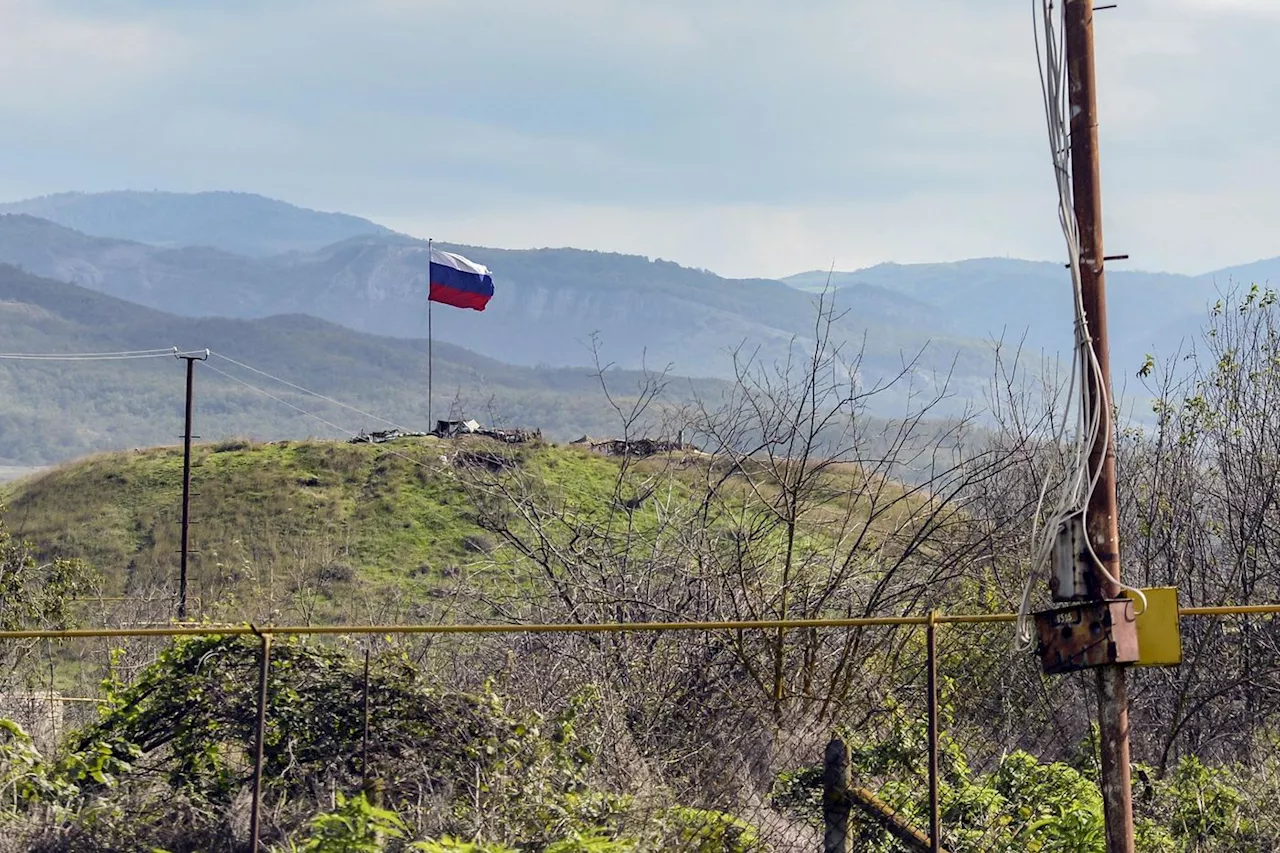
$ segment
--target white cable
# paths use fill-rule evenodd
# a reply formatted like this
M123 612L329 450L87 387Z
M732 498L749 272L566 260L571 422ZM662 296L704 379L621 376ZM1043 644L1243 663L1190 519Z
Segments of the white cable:
M266 397L284 405L303 415L310 417L331 428L347 434L353 437L358 437L359 433L329 421L315 414L289 402L263 389L211 365L206 362L205 367L210 370ZM389 448L383 447L382 451L430 471L432 469L421 461Z
M1072 365L1067 396L1060 426L1053 431L1053 447L1059 447L1071 411L1077 375L1081 378L1080 410L1071 463L1066 470L1070 472L1052 514L1046 520L1042 539L1038 539L1040 517L1055 468L1046 471L1037 500L1030 540L1030 563L1021 598L1015 634L1015 647L1023 651L1031 646L1032 639L1030 621L1031 594L1034 581L1050 560L1059 520L1078 501L1088 456L1084 446L1085 436L1097 434L1088 430L1092 413L1087 413L1086 372L1079 369L1082 341L1087 335L1082 313L1079 266L1079 245L1072 194L1069 152L1069 125L1066 119L1067 98L1062 83L1065 73L1064 58L1058 48L1062 42L1055 24L1050 0L1032 0L1033 29L1036 57L1057 194L1059 220L1067 246L1072 278L1076 318ZM1041 47L1040 24L1043 28L1043 53Z
M0 353L0 359L13 360L56 361L87 361L120 360L167 357L178 353L177 346L164 349L92 353Z
M1033 581L1050 561L1059 522L1074 511L1085 511L1100 481L1102 465L1090 477L1087 464L1101 440L1103 448L1108 447L1112 438L1111 405L1103 372L1093 348L1083 301L1080 238L1074 207L1070 157L1069 97L1064 82L1066 74L1062 17L1055 22L1052 0L1032 0L1033 27L1037 62L1058 199L1058 215L1068 253L1075 316L1073 357L1070 387L1073 392L1077 375L1080 380L1079 414L1072 458L1067 470L1073 472L1065 483L1055 510L1046 523L1043 539L1037 542L1040 515L1054 470L1047 471L1036 506L1031 536L1031 561L1018 612L1014 646L1023 651L1031 645L1030 606ZM1141 591L1119 582L1108 570L1085 535L1088 552L1099 572L1113 585L1135 593L1146 610L1146 597ZM1061 429L1054 435L1055 446L1059 446L1072 400L1069 393ZM1097 401L1090 400L1089 388L1097 389ZM1043 29L1043 52L1041 46L1041 25Z
M293 389L320 399L361 415L384 423L406 432L411 430L395 422L357 408L335 399L313 391L257 368L220 353L211 351L212 355L269 379L279 382Z
M357 436L356 432L331 422L268 392L241 379L210 365L206 361L205 368L234 381L241 385L284 405L306 416L313 418L329 427L352 436Z

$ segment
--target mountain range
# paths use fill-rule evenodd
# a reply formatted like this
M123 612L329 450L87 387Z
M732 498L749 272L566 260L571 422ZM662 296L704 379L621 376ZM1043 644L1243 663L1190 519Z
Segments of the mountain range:
M794 339L807 344L814 330L814 298L782 282L760 279L731 280L661 260L571 249L506 250L442 244L492 268L500 292L484 313L446 309L433 311L434 336L516 365L573 366L591 362L593 335L607 361L629 368L671 366L676 372L725 378L734 372L733 350L746 344L767 362L788 357ZM373 334L410 338L427 336L427 242L396 234L357 234L320 248L262 257L236 254L226 248L248 242L248 236L234 234L221 245L202 245L201 219L193 223L188 246L158 246L138 240L92 235L28 214L0 215L0 262L178 315L256 318L301 312ZM901 371L903 360L923 351L922 373L946 370L959 352L975 369L987 360L982 343L951 338L942 328L945 318L921 301L878 287L854 287L838 300L837 336L855 341L868 334L864 368L877 376ZM70 203L65 201L43 213L62 216ZM267 233L278 216L258 222L258 232ZM95 221L99 217L79 213L66 221ZM83 195L80 200L92 206L100 197ZM146 222L135 231L141 236L150 232ZM130 230L117 221L114 233Z
M493 269L500 293L483 315L451 310L434 313L435 336L514 364L567 366L585 363L592 334L597 334L608 359L626 367L670 363L679 372L726 377L732 373L731 351L745 343L771 358L785 354L792 339L812 336L813 292L831 284L838 309L845 312L837 334L860 343L865 333L868 366L885 372L900 366L904 356L926 349L925 367L941 370L959 353L961 374L986 369L988 341L995 337L1053 354L1069 351L1071 337L1069 279L1061 264L1007 259L981 259L935 264L884 264L854 271L800 273L781 280L733 279L644 257L571 249L510 250L450 245ZM316 212L245 193L114 193L57 195L2 205L0 227L0 261L183 316L263 317L279 313L305 313L377 335L425 337L425 243L352 215ZM1118 370L1137 366L1146 352L1170 353L1198 329L1206 308L1223 288L1280 278L1280 257L1194 276L1130 271L1122 261L1108 267L1109 311Z
M393 410L422 420L422 377L425 371L427 243L355 216L307 210L249 193L65 193L0 206L0 262L21 268L0 275L0 334L6 351L145 348L167 345L220 348L291 371L291 381L367 401L386 399ZM1069 276L1059 263L985 258L942 264L884 264L854 271L799 273L783 279L731 279L659 259L565 248L515 250L441 243L491 267L498 293L484 313L438 307L432 311L438 377L474 398L497 395L512 412L553 423L565 434L600 429L599 412L573 427L562 417L564 403L531 402L551 387L579 401L592 389L587 374L594 340L604 361L623 369L667 367L682 375L730 379L747 353L765 364L786 358L813 340L817 293L827 291L838 312L831 333L850 350L862 350L858 376L867 384L913 365L909 379L878 400L882 415L897 414L913 390L935 390L948 373L954 408L979 398L991 373L993 338L1038 356L1068 354L1071 341ZM1194 276L1129 271L1117 262L1107 270L1114 371L1120 387L1148 352L1168 357L1197 334L1209 305L1223 289L1280 278L1280 258ZM173 427L147 431L145 409L160 402L147 396L112 439L85 427L59 428L67 412L58 395L16 406L0 401L0 418L18 418L47 438L42 450L0 454L0 461L45 461L89 449L173 436ZM264 422L255 408L239 422L227 412L226 428ZM46 387L69 368L36 365ZM19 382L11 366L0 381Z

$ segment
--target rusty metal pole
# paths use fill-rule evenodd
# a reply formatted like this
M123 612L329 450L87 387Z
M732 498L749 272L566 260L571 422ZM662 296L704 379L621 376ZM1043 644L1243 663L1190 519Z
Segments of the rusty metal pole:
M941 824L939 778L939 697L937 675L936 611L931 611L926 628L927 655L928 752L929 812L930 851L934 853L941 851Z
M1088 403L1100 413L1099 428L1088 462L1089 477L1098 479L1087 506L1087 535L1099 560L1114 580L1120 578L1114 436L1107 327L1093 27L1093 0L1065 0L1064 27L1068 82L1073 199L1080 239L1082 298L1092 350L1100 369L1099 381L1086 382ZM1125 671L1122 666L1100 666L1097 676L1101 749L1102 790L1109 853L1132 853L1135 847L1131 795L1129 733ZM1095 599L1120 598L1121 588L1095 571L1090 581L1090 593Z
M250 853L258 853L260 846L260 829L261 795L264 757L268 678L270 665L271 641L271 634L265 632L261 635L261 648L257 713L255 729L255 745L250 824Z

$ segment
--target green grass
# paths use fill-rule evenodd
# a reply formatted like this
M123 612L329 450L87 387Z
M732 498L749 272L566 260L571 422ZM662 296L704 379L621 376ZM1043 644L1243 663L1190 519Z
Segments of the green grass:
M208 600L257 595L280 596L291 587L307 586L338 598L353 584L416 594L455 564L474 558L475 527L469 520L466 500L435 439L417 439L381 446L312 441L257 444L239 440L195 447L192 462L192 580L195 595ZM174 585L179 561L182 455L177 447L94 456L5 487L6 522L16 534L34 543L41 558L63 556L84 558L103 575L105 596L127 596Z
M463 572L485 561L498 543L474 523L470 500L449 457L459 443L419 437L381 446L323 441L252 442L239 439L195 446L192 457L190 596L193 612L208 618L352 618L355 602L399 601L394 618L403 618ZM182 448L168 447L94 455L0 487L5 522L17 536L32 542L39 558L70 557L85 559L102 577L102 595L107 598L150 596L160 602L148 618L166 619L179 572ZM619 463L580 448L540 445L518 449L522 469L575 513L593 515L611 507ZM299 595L310 597L305 609L298 602Z
M192 459L190 614L218 622L254 620L375 622L451 618L453 596L472 598L494 592L519 595L526 582L518 555L480 527L453 453L474 443L416 437L382 445L321 441L254 442L233 440L195 446ZM82 558L102 576L101 609L86 614L86 621L104 624L167 620L173 611L180 560L181 448L171 447L95 455L0 487L5 523L18 536L32 543L39 558ZM572 537L577 525L587 525L622 548L634 536L642 550L670 516L670 501L700 501L709 473L704 464L661 457L631 462L620 486L621 462L576 446L535 445L497 450L516 457L521 474L512 481L548 513L563 513L566 521L547 528L555 538ZM826 551L846 509L855 525L871 510L861 498L853 506L837 487L826 502L807 513L797 545L802 553ZM732 525L737 511L762 498L736 474L723 488L719 512L708 523ZM757 556L767 563L780 559L784 533L776 526L756 542ZM631 514L621 510L618 501L657 486L659 496ZM876 523L866 542L873 543L907 511L904 505ZM515 513L511 529L525 535L529 525ZM669 502L665 515L654 505ZM105 600L126 601L112 609Z

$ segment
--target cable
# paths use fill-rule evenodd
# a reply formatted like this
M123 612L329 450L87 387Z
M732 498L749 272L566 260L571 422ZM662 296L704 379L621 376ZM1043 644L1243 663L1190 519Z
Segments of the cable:
M1096 379L1101 373L1093 354L1083 307L1079 236L1072 193L1067 90L1062 84L1066 74L1061 18L1055 23L1052 0L1032 0L1032 15L1035 50L1058 201L1059 221L1067 247L1072 283L1075 320L1072 366L1061 424L1052 432L1053 446L1060 447L1071 411L1077 377L1081 382L1076 433L1064 483L1053 513L1048 516L1040 539L1040 517L1056 469L1051 466L1046 473L1039 492L1031 530L1028 578L1022 592L1015 635L1015 647L1023 651L1031 646L1030 606L1033 583L1050 561L1060 520L1081 505L1081 488L1088 480L1088 460L1097 438L1100 412L1092 411L1088 391L1091 377L1097 388L1104 388ZM1097 483L1095 479L1088 482L1090 495ZM1087 364L1081 369L1082 354ZM1041 25L1043 29L1043 51L1041 41Z
M206 363L205 368L212 371L290 408L306 416L313 418L329 427L354 437L359 433L336 424L270 393L235 376Z
M59 361L88 361L121 360L168 357L179 353L177 346L164 349L94 353L0 353L0 359L11 360Z
M1040 516L1054 471L1049 469L1042 484L1033 518L1029 574L1022 593L1015 632L1015 648L1025 650L1031 646L1030 606L1033 581L1052 560L1052 551L1061 521L1075 512L1083 512L1087 530L1088 506L1101 479L1102 465L1091 476L1087 468L1100 440L1104 449L1112 441L1111 404L1104 373L1094 351L1083 299L1080 238L1074 206L1070 152L1071 144L1068 88L1063 85L1066 75L1064 16L1054 17L1053 0L1031 0L1036 57L1057 192L1059 221L1067 248L1073 290L1074 342L1070 388L1061 426L1054 434L1054 446L1058 447L1065 432L1077 375L1080 381L1077 426L1069 472L1053 514L1046 521L1043 536L1037 543ZM1115 579L1098 556L1086 532L1085 541L1090 558L1101 575L1114 586L1134 593L1142 602L1143 613L1147 605L1144 593Z
M233 375L214 367L206 362L204 367L245 387L286 406L303 415L310 417L331 428L356 438L359 433L325 419L317 415ZM399 458L430 471L430 466L419 460L389 448L383 447L383 452Z
M257 368L220 353L211 351L212 355L267 378L281 383L293 389L313 396L361 415L384 423L406 432L411 430L395 422L357 408L335 399L313 391Z

